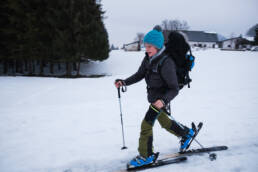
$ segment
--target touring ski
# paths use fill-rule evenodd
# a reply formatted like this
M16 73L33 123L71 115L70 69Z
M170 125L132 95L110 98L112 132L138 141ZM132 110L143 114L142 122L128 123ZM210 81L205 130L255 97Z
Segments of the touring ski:
M196 155L201 155L205 153L210 152L221 151L226 150L229 148L226 146L213 146L215 147L210 147L197 149L193 149L182 152L178 152L170 154L164 156L163 159L167 159L181 157Z
M169 158L159 159L157 160L153 163L148 165L137 167L128 168L123 170L117 171L118 172L122 172L135 171L139 171L151 168L154 168L166 165L178 163L183 162L187 160L187 158L183 156L175 158Z
M215 146L211 147L196 149L192 149L182 152L178 152L164 155L154 163L149 165L140 167L133 168L129 168L122 170L116 172L138 171L143 170L145 169L158 167L166 165L178 163L186 161L188 156L201 155L202 155L208 152L213 152L226 150L229 148L226 146Z

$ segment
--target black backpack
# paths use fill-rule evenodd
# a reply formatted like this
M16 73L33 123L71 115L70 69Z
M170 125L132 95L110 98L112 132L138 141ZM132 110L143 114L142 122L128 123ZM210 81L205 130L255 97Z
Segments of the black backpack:
M165 51L165 55L160 60L158 66L161 66L167 57L171 57L174 62L175 62L176 66L176 71L179 88L182 89L187 84L189 89L190 87L190 83L192 80L189 75L189 73L192 69L194 65L195 59L195 58L192 54L190 46L188 44L185 39L183 35L175 31L173 31L169 34L167 43L165 45L166 47Z

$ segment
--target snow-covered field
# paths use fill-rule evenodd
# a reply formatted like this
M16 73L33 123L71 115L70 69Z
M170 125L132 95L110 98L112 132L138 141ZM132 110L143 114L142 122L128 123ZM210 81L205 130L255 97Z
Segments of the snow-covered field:
M91 66L91 72L98 74L108 74L109 76L101 78L71 79L43 78L15 77L0 77L0 172L105 172L117 170L125 166L126 162L136 155L141 121L148 107L146 98L145 81L129 87L127 92L121 96L125 130L125 139L128 150L120 150L122 143L121 127L117 91L113 84L115 78L124 78L135 72L143 57L144 52L134 52L112 51L108 60ZM193 81L190 89L184 88L172 103L173 116L182 123L188 125L192 122L204 121L204 126L197 139L205 146L226 145L230 148L226 151L217 152L217 161L209 161L207 154L189 157L186 163L166 166L145 171L160 172L176 171L185 172L198 172L202 171L221 172L229 171L236 172L244 171L253 172L258 171L258 75L258 54L254 52L235 52L215 50L195 51L196 61L196 66L191 74ZM175 136L169 134L156 123L154 130L154 142L155 150L164 154L177 151L179 145L178 140ZM199 148L194 142L191 148ZM85 68L84 73L90 70Z

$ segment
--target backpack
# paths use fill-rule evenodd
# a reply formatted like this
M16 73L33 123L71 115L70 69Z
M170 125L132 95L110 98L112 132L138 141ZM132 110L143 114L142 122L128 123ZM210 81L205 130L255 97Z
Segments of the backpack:
M183 36L179 33L175 31L174 31L169 34L168 38L168 42L166 44L165 54L160 60L158 64L159 68L160 70L160 68L167 57L171 57L171 59L175 62L176 66L176 71L179 88L180 89L182 89L187 84L189 89L190 87L190 83L192 80L189 75L189 73L192 69L194 66L195 62L195 58L192 54L190 46L188 44Z

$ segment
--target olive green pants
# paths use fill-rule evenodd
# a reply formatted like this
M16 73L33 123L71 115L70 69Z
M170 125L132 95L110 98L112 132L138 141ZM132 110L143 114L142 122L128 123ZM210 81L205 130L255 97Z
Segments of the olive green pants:
M169 118L167 113L166 112L157 110L156 108L151 105L150 106L141 124L141 129L139 141L139 145L138 150L140 155L144 157L151 156L149 155L153 154L153 131L152 129L156 120L157 119L161 126L161 127L165 129L172 134L176 136L181 136L183 135L185 131L174 121Z

